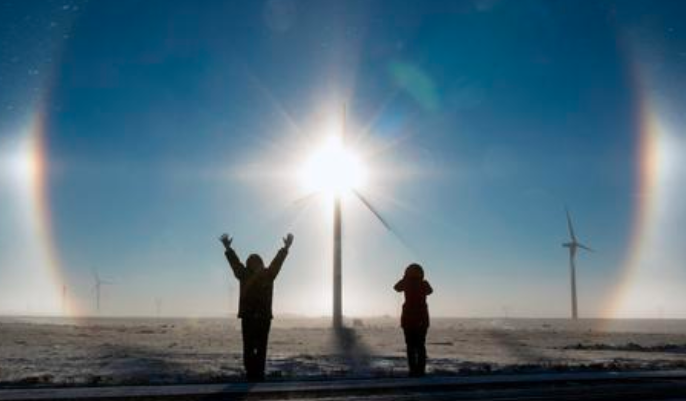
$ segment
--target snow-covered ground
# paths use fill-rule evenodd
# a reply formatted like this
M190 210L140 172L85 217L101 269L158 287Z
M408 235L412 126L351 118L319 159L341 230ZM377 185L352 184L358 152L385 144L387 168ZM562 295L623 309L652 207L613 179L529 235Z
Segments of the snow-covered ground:
M242 371L240 325L236 319L98 319L70 320L43 318L0 318L0 385L69 385L190 383L240 380ZM428 336L429 372L438 375L581 370L686 369L686 321L654 320L584 320L580 321L529 319L434 319ZM268 374L273 379L302 377L375 377L402 376L406 374L403 336L396 319L363 319L362 325L337 334L331 331L328 319L283 319L274 321L270 339Z

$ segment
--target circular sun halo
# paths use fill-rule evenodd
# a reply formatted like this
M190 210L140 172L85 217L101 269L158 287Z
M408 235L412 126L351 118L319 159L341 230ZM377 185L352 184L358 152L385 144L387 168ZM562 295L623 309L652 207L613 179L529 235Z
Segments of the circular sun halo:
M366 170L359 157L344 146L339 136L330 136L327 141L310 155L300 170L300 180L304 188L308 193L319 192L335 195L342 195L352 190L360 188L366 180Z

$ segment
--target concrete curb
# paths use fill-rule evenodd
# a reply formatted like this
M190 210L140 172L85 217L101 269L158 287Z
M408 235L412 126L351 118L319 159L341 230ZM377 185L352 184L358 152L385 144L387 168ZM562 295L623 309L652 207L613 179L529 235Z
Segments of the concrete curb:
M354 394L395 393L418 391L440 391L476 388L483 389L504 388L522 385L549 385L570 383L587 384L667 381L686 381L686 371L652 371L646 372L551 373L537 374L473 376L461 377L433 377L410 379L357 379L322 381L296 381L284 382L209 384L185 385L63 388L17 389L0 390L0 401L55 400L140 400L181 399L188 400L269 398L303 396L308 397Z

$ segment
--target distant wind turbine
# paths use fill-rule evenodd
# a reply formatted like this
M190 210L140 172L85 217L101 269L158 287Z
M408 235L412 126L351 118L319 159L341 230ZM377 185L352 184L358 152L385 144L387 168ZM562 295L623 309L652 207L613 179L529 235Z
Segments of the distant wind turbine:
M67 309L67 287L66 285L62 285L61 304L62 315L66 317Z
M94 273L94 281L95 283L93 289L95 291L96 301L96 310L98 315L100 314L101 302L101 287L104 285L110 285L114 284L114 283L101 279L97 270Z
M593 250L585 245L579 242L578 241L575 234L571 217L568 209L566 209L566 214L569 233L571 241L561 245L569 249L571 283L572 320L578 319L577 297L576 278L576 254L578 249L582 249L593 252Z

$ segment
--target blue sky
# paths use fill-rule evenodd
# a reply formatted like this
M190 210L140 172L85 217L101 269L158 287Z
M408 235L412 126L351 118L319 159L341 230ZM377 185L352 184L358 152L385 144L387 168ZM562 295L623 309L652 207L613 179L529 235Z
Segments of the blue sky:
M110 2L2 2L2 41L0 149L11 149L25 123L39 112L45 123L48 201L51 212L52 238L60 258L60 273L55 280L68 286L71 300L85 313L92 313L92 270L116 283L105 290L105 314L122 315L154 313L153 298L162 298L166 315L225 315L235 310L236 284L228 273L217 236L226 231L233 235L239 255L257 251L269 259L287 230L297 239L276 288L276 313L326 315L330 308L330 219L322 199L291 205L300 195L297 181L288 173L324 135L323 123L347 104L350 142L378 172L364 190L403 239L388 232L354 198L345 201L344 308L349 315L395 314L400 301L390 288L409 262L423 263L436 290L431 303L435 315L496 316L507 310L518 316L566 316L569 310L567 253L559 244L567 239L564 206L571 208L580 238L599 251L578 259L582 315L601 317L623 280L640 192L637 174L643 95L636 81L643 79L659 94L660 111L680 109L684 102L670 82L683 80L686 35L679 24L686 12L680 2L656 1L587 2L525 1L358 1L342 2L282 0L241 2L127 1ZM1 228L0 286L13 287L12 300L4 299L6 313L55 311L55 300L36 301L26 276L38 263L25 256L32 232L17 218ZM671 255L669 274L653 274L651 288L670 287L659 301L651 297L652 291L635 290L646 302L624 302L626 316L684 316L682 289L673 283L685 277L678 245L658 252ZM0 216L15 216L16 202L5 199ZM3 192L15 197L20 190L5 182ZM667 212L683 222L681 207Z

